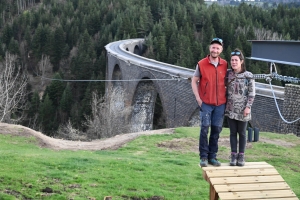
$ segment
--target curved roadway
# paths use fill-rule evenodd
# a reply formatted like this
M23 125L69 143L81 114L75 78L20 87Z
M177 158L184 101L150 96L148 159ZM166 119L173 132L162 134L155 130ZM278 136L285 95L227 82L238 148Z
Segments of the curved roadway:
M151 68L151 70L155 70L160 71L164 73L170 74L170 76L173 76L185 78L189 78L193 76L194 70L165 63L143 57L135 54L129 51L126 51L126 45L129 45L133 43L139 44L138 43L145 40L143 39L132 39L128 40L123 40L110 43L107 45L105 47L108 53L109 53L120 59L126 61L124 62L129 62L138 66L144 67Z

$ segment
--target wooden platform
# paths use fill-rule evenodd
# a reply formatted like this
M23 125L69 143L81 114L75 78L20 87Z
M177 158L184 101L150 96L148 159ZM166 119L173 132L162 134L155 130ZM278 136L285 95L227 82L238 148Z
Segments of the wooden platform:
M241 167L237 166L229 166L229 163L222 163L220 167L215 167L209 164L208 167L201 167L203 171L203 177L210 185L210 200L218 200L219 198L222 200L251 200L249 199L258 200L299 200L284 180L273 166L265 162L246 162L245 166Z

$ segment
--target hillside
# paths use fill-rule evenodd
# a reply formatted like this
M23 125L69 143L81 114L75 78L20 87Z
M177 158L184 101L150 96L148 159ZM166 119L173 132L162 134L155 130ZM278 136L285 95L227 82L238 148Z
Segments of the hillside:
M18 125L0 124L1 150L0 175L1 179L0 190L0 199L82 199L99 200L110 195L114 200L137 199L135 200L166 199L178 200L187 199L208 199L209 193L209 185L202 177L202 172L198 165L198 152L197 145L199 137L199 127L181 127L174 130L163 130L166 134L139 137L118 149L98 151L94 150L75 150L91 148L98 149L104 147L99 140L90 142L64 141L57 139L45 137L40 133ZM300 139L293 135L286 135L262 132L260 136L260 142L254 142L247 145L247 162L258 162L263 161L273 165L299 198L300 197L299 182L299 149ZM229 138L229 130L224 127L220 140L220 158L223 162L227 162L230 149L228 142ZM136 135L130 133L107 139L101 140L109 143L109 149L119 141L125 142L128 138L133 139ZM153 134L161 131L150 131L142 134ZM67 148L71 150L58 151ZM38 138L38 143L33 138ZM92 144L88 148L87 144Z

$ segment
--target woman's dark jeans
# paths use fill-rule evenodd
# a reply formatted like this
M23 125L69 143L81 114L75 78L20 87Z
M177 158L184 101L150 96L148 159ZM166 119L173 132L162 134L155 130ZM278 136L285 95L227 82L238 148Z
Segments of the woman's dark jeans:
M239 143L239 153L244 153L245 152L246 142L246 133L247 123L249 122L240 121L233 119L231 119L227 117L227 121L230 129L230 138L231 152L233 152L238 153L237 150L237 143ZM238 142L237 135L238 133L239 135L239 140Z

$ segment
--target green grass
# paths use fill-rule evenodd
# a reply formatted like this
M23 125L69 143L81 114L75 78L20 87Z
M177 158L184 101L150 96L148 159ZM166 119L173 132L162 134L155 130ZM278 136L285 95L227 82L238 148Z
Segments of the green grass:
M117 150L93 151L57 151L38 147L35 138L6 135L0 134L0 200L27 199L53 199L57 200L72 199L102 199L106 196L112 196L114 200L121 199L148 199L157 196L172 200L195 199L208 199L209 191L209 185L202 177L202 172L198 165L199 160L197 148L191 149L190 141L194 141L194 146L198 144L199 128L184 128L177 128L175 134L144 136L138 138ZM300 139L295 136L260 132L260 140L275 141L274 145L268 142L254 142L246 151L246 161L265 161L274 166L289 185L298 197L300 197L300 179L299 175L300 169ZM160 147L163 142L180 141L181 149L173 149ZM230 150L229 146L221 146L218 153L229 156ZM229 137L228 129L224 128L221 137ZM52 193L43 192L46 188L51 189ZM219 159L223 162L228 162L227 159ZM189 141L184 144L185 138Z

